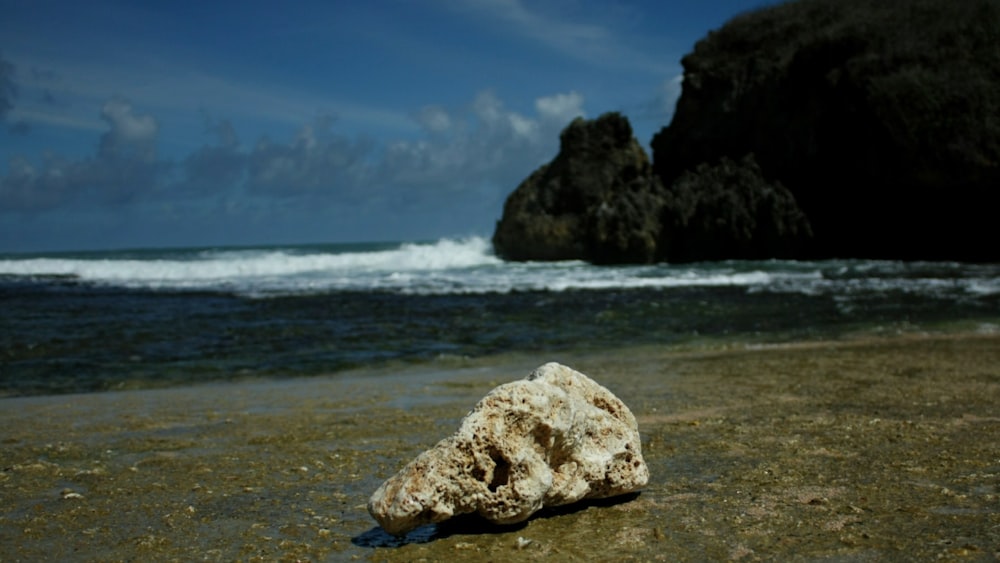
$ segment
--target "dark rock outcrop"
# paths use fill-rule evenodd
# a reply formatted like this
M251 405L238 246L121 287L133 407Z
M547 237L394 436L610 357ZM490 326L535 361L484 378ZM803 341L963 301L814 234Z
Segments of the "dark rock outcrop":
M811 238L811 227L790 192L779 183L766 181L752 154L737 162L724 157L715 164L702 163L693 171L683 173L671 186L663 220L660 252L663 258L675 262L739 259L795 258Z
M608 113L591 122L578 117L562 132L560 152L551 163L543 166L526 179L508 198L492 239L497 256L510 260L558 260L581 259L597 263L649 262L657 259L657 242L660 237L660 213L665 201L662 187L654 177L648 157L634 137L628 120L618 113Z
M593 121L576 119L561 134L561 150L555 159L532 174L509 196L492 240L497 255L507 260L559 260L580 259L603 264L792 257L810 236L809 226L790 193L779 183L765 180L751 154L737 162L725 158L711 165L704 164L685 174L666 190L654 174L646 154L634 138L626 117L610 112Z
M801 0L740 15L698 43L683 60L686 78L672 123L653 138L654 169L664 184L673 187L701 165L754 154L764 176L787 187L811 223L815 241L799 257L858 257L908 259L1000 260L994 217L1000 207L1000 3L996 0Z

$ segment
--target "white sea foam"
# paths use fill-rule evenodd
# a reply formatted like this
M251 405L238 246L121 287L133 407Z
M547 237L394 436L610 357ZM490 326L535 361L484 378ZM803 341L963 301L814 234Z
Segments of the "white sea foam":
M388 275L403 279L407 272L424 272L460 269L495 264L501 262L488 251L488 243L479 237L460 241L447 239L433 244L404 244L392 249L368 251L346 251L300 248L265 250L255 249L214 251L149 253L143 258L120 258L110 254L103 258L47 257L0 260L0 274L19 276L65 276L93 283L155 288L196 288L209 289L223 287L240 290L262 289L291 290L297 285L327 287L337 290L338 285L363 286L366 277Z
M225 291L255 297L340 291L388 291L413 294L473 294L542 291L629 289L666 289L684 287L742 287L752 294L763 292L842 295L872 292L897 291L927 295L950 294L985 296L1000 293L1000 267L875 261L807 262L778 261L709 263L686 265L608 266L599 267L576 261L545 263L508 263L496 258L487 239L474 237L433 242L375 246L323 246L256 249L119 252L0 259L0 277L66 277L79 283L144 289Z

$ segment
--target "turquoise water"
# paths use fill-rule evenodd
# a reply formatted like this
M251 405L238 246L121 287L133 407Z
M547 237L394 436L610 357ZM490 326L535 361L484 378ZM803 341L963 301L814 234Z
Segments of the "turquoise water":
M706 339L761 341L839 337L846 334L950 329L996 330L1000 312L1000 265L866 261L779 261L600 267L579 262L505 263L492 255L487 240L472 238L437 242L286 247L147 250L0 256L0 396L43 394L179 385L198 382L324 374L390 361L423 362L444 358L505 353L609 348L640 344L677 344Z

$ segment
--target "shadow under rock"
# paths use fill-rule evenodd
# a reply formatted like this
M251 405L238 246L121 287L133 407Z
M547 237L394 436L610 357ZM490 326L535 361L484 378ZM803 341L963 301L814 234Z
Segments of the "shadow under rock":
M427 543L457 535L503 534L523 529L530 522L537 519L544 519L572 514L593 507L608 507L629 502L639 497L640 491L608 498L587 500L564 506L542 509L526 520L515 524L501 525L493 523L476 514L460 515L440 523L421 526L403 535L398 536L388 533L380 526L376 526L352 538L351 543L359 547L378 548L393 548L413 544Z

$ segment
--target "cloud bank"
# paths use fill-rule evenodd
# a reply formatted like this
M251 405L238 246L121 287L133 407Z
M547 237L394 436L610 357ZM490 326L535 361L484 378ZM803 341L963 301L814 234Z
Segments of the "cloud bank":
M559 131L574 117L584 114L584 97L573 91L535 99L533 114L511 110L491 91L482 91L462 107L425 106L411 116L419 132L410 138L380 142L360 136L350 136L337 132L338 118L324 115L302 125L292 137L278 140L263 136L246 143L230 120L204 116L207 142L182 158L166 159L158 156L161 128L158 119L119 97L106 101L99 112L106 129L97 137L92 155L74 160L48 152L35 161L22 154L9 158L7 174L0 179L0 216L35 217L67 210L88 210L99 215L141 214L153 221L183 220L185 215L260 220L270 213L288 213L295 209L311 211L376 208L391 215L441 209L449 204L491 206L497 216L503 199L526 175L556 154Z

